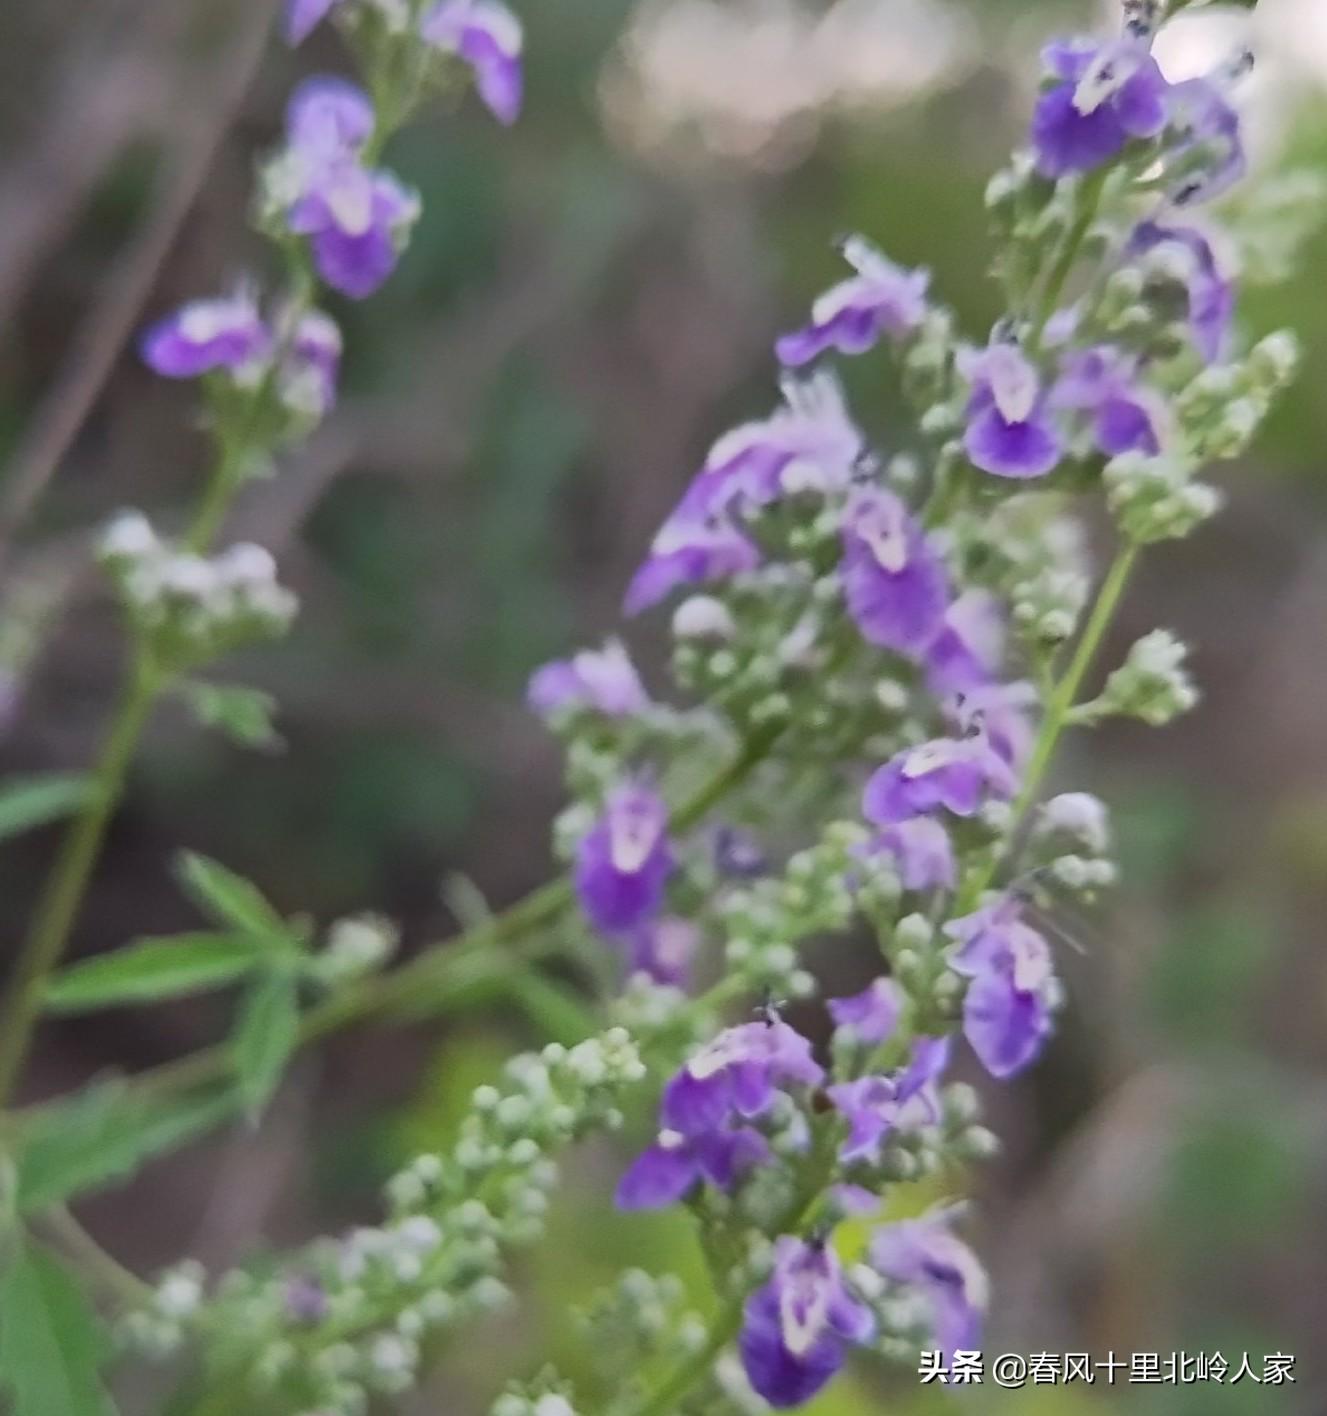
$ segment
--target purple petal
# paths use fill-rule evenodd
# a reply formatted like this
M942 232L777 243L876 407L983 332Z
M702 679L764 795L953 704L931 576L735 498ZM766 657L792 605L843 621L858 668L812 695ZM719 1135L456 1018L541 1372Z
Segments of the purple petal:
M301 44L329 13L338 0L288 0L285 13L285 33L287 41L293 46Z
M686 1146L667 1147L657 1143L643 1152L621 1178L615 1196L616 1207L622 1210L638 1210L664 1208L680 1200L700 1178L699 1165L693 1152Z

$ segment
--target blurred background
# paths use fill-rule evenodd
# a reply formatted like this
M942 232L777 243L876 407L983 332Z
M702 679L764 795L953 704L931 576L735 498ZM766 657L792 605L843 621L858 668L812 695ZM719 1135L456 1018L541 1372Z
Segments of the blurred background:
M407 260L379 298L338 308L350 351L343 406L306 452L243 501L235 530L271 545L305 604L292 642L226 667L279 698L283 751L245 754L164 709L155 723L75 938L79 955L195 924L167 869L178 845L211 853L256 880L281 908L329 919L370 907L400 918L411 951L455 930L440 882L459 871L501 905L548 875L547 825L559 802L559 757L520 699L535 664L613 629L624 580L713 437L772 404L770 342L839 271L831 238L861 230L906 264L923 264L978 337L997 313L981 219L981 190L1026 121L1043 37L1102 18L1102 6L1022 0L563 0L525 7L531 87L525 119L505 134L474 104L418 124L396 144L391 164L422 191L426 212ZM1061 780L1101 791L1116 809L1125 885L1062 952L1073 1000L1046 1065L988 1100L1006 1154L981 1175L974 1230L998 1294L987 1351L1215 1351L1299 1354L1298 1386L983 1389L969 1401L990 1412L1314 1413L1327 1410L1320 1336L1327 1318L1327 993L1320 951L1327 900L1327 356L1326 233L1293 281L1247 300L1251 332L1293 323L1308 350L1304 376L1250 463L1222 470L1231 507L1204 533L1157 556L1130 598L1116 645L1161 624L1194 642L1204 705L1171 731L1119 726L1064 754ZM272 0L6 0L0 27L0 526L44 488L0 568L4 773L77 768L90 760L121 659L114 619L87 564L89 530L126 503L178 521L202 474L191 391L151 379L124 334L264 256L244 224L252 162L277 135L284 96L299 74L346 63L330 30L293 56L262 40ZM473 1086L539 1031L521 1015L494 1008L422 1028L358 1033L303 1059L265 1123L199 1145L85 1209L88 1225L125 1261L144 1273L186 1251L218 1265L374 1214L377 1184L401 1161L448 1136ZM475 1413L547 1353L573 1378L587 1366L570 1309L622 1263L694 1263L684 1221L623 1224L605 1213L620 1155L610 1147L578 1156L545 1247L519 1262L523 1305L450 1352L435 1384L401 1411ZM1260 61L1247 93L1261 172L1327 162L1327 7L1322 0L1265 0L1258 18L1193 17L1165 41L1169 73L1200 72L1251 36ZM104 1067L145 1067L220 1035L225 1003L107 1014L44 1030L29 1082L34 1098L77 1084ZM863 1366L814 1409L824 1416L947 1411L948 1399ZM16 940L56 836L27 836L0 855L0 920ZM885 437L891 410L867 360L849 371L856 408ZM657 689L660 663L648 628L635 641ZM860 978L845 944L826 970Z

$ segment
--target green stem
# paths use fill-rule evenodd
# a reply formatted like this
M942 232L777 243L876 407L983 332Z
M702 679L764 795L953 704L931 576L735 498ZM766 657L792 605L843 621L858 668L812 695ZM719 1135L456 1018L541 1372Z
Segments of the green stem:
M1105 167L1085 179L1076 196L1076 214L1048 276L1039 304L1035 322L1027 346L1034 351L1038 348L1047 323L1059 304L1078 259L1083 244L1097 216L1105 186L1110 174L1110 167Z
M113 1298L127 1309L145 1308L153 1296L153 1289L125 1267L97 1242L66 1208L61 1206L47 1213L43 1220L44 1226L59 1243L65 1252L91 1281L100 1286L108 1298Z

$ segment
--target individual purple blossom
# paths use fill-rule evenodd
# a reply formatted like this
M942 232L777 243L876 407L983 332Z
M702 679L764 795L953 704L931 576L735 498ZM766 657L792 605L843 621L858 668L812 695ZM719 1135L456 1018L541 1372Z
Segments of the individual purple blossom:
M644 975L656 984L683 989L689 981L692 961L700 942L699 930L687 920L675 917L661 917L638 924L625 939L627 967L632 975Z
M1063 452L1061 436L1047 409L1047 399L1036 367L1016 345L998 341L984 350L960 350L958 366L972 390L968 408L964 447L973 465L993 475L1015 479L1038 478L1051 472L1059 462Z
M844 998L828 1000L828 1009L836 1025L836 1032L863 1046L875 1047L887 1040L896 1029L904 1004L904 997L897 983L890 977L877 978L864 992Z
M883 1276L908 1287L926 1303L932 1335L947 1364L957 1351L979 1350L982 1324L988 1300L988 1281L981 1263L969 1247L953 1235L942 1213L888 1225L876 1231L869 1250L871 1265Z
M1188 320L1194 345L1207 364L1216 363L1223 358L1227 349L1235 305L1234 284L1224 275L1209 237L1195 225L1169 226L1156 221L1147 221L1136 227L1130 242L1130 250L1137 255L1160 249L1174 253L1178 266L1178 275L1187 290Z
M682 1199L696 1185L706 1182L727 1191L745 1172L769 1159L771 1151L763 1135L748 1127L719 1127L690 1136L669 1128L660 1132L655 1142L638 1157L623 1175L616 1190L615 1203L620 1210L662 1209Z
M316 164L338 161L358 154L374 131L376 116L371 100L361 88L347 80L332 76L316 75L303 81L293 92L288 102L285 115L286 140L292 152L307 163Z
M1170 196L1177 205L1190 205L1199 201L1211 201L1226 193L1247 172L1247 158L1242 135L1240 115L1226 97L1220 82L1213 78L1195 78L1170 88L1170 124L1177 140L1170 147L1170 166L1180 168L1184 176Z
M840 570L848 610L864 638L872 644L914 656L934 640L941 628L950 595L944 562L899 498L878 488L865 488L854 494L844 513L842 535L844 555Z
M329 286L352 299L363 299L377 291L397 266L406 233L419 217L419 198L386 172L372 172L348 163L327 169L316 178L290 211L287 223L292 233L309 237L316 269Z
M650 700L623 644L612 638L599 650L582 650L568 660L554 661L539 668L532 676L527 691L527 702L536 713L547 715L569 709L588 709L608 717L622 718L642 713L650 707Z
M1006 626L1003 608L995 595L980 589L971 589L961 595L946 608L942 622L925 652L928 684L937 696L966 693L993 683L1005 654Z
M773 1017L728 1028L690 1058L668 1084L662 1096L661 1116L665 1126L691 1136L720 1128L734 1115L748 1120L761 1115L771 1106L781 1085L796 1084L814 1087L822 1082L825 1073L812 1055L810 1042L783 1020Z
M866 785L863 800L863 814L874 824L887 826L943 808L961 817L973 816L988 795L1007 799L1014 795L1018 782L1008 763L991 746L984 733L979 732L968 737L939 739L902 751L874 773Z
M643 783L630 783L615 790L608 799L603 815L581 842L575 866L575 884L582 908L594 927L608 934L630 930L658 911L663 899L666 883L674 868L674 860L667 834L668 816L666 805L657 792Z
M752 1388L776 1410L801 1406L822 1389L844 1364L848 1345L867 1342L875 1327L870 1309L852 1294L845 1282L839 1260L828 1244L783 1235L776 1245L774 1270L770 1280L748 1299L738 1345L745 1371Z
M1040 172L1050 178L1092 170L1118 157L1130 140L1156 138L1167 125L1169 88L1145 40L1130 36L1104 44L1091 41L1059 41L1045 48L1042 59L1056 82L1039 99L1032 122L1032 140Z
M761 559L757 546L724 518L701 519L674 513L656 535L649 554L630 582L624 601L625 612L630 616L638 614L658 603L679 586L715 582L755 569Z
M169 378L193 378L221 368L236 373L265 359L271 353L272 337L251 294L242 292L226 297L193 301L151 327L141 339L141 357L156 373Z
M287 0L284 18L284 28L287 41L292 45L300 45L328 15L341 0Z
M846 1164L860 1160L879 1161L881 1145L895 1130L935 1124L941 1113L936 1084L948 1066L951 1049L948 1037L917 1039L908 1066L894 1077L871 1075L829 1087L826 1092L834 1106L849 1123L849 1132L840 1151L840 1159Z
M1018 773L1030 755L1035 736L1031 712L1041 700L1034 685L1024 680L1011 683L991 683L970 688L955 698L946 708L957 728L967 735L980 730L994 750Z
M523 31L519 20L506 6L494 0L443 0L426 13L419 30L423 40L460 58L470 67L481 99L495 117L506 126L514 123L520 113L523 99L523 71L522 67Z
M1050 396L1053 407L1089 415L1096 447L1108 458L1135 451L1154 457L1161 451L1163 434L1166 430L1166 405L1159 395L1138 382L1137 360L1110 346L1104 345L1076 352L1066 361Z
M856 235L843 242L842 254L857 273L821 295L813 305L810 324L781 338L776 345L777 357L787 367L803 366L831 348L848 355L860 354L874 347L883 333L897 339L916 329L925 318L929 271L904 269L894 264L864 238Z
M910 892L954 888L957 871L955 855L949 835L942 824L930 816L918 816L882 826L865 849L871 854L892 856L901 885Z
M998 1079L1013 1077L1035 1061L1051 1033L1053 1013L1059 994L1050 948L1043 936L1019 919L1020 901L1012 896L947 925L945 932L959 943L948 955L952 970L971 979L964 1000L964 1034L983 1065Z
M335 406L343 344L341 333L334 320L321 311L310 311L301 316L282 360L281 381L282 398L289 404L322 418Z

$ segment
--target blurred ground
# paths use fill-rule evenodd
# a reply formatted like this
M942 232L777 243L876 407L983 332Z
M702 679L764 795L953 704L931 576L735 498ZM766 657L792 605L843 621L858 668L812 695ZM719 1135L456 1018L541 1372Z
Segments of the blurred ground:
M472 106L412 130L391 157L424 196L426 216L399 276L367 307L339 309L351 351L344 408L305 455L245 501L241 529L275 548L306 605L293 643L232 666L279 697L285 752L256 758L207 739L169 711L158 718L76 938L80 953L191 923L166 870L176 845L205 850L250 875L287 911L379 908L402 919L412 949L451 929L438 882L459 869L499 903L543 879L559 774L555 751L518 702L532 665L611 629L625 577L713 435L771 402L769 339L836 270L830 237L861 229L904 262L925 264L976 333L995 311L977 234L982 187L1025 114L1039 38L1091 15L1091 6L1006 0L842 0L834 7L781 0L564 0L526 8L532 84L526 120L507 135ZM1252 464L1229 469L1230 511L1192 543L1158 557L1131 598L1119 641L1163 623L1196 642L1204 707L1167 733L1120 728L1061 763L1064 781L1101 789L1117 808L1126 885L1064 950L1075 1004L1047 1065L992 1103L1009 1150L986 1178L979 1225L1000 1300L988 1350L1298 1352L1300 1386L1042 1391L979 1399L991 1412L1321 1413L1327 1396L1318 1338L1327 1319L1327 989L1319 954L1327 885L1327 551L1324 234L1294 283L1250 302L1249 326L1296 325L1309 351L1304 377ZM0 515L72 427L76 435L3 568L0 652L18 693L3 745L5 771L76 767L90 756L118 665L111 616L84 568L87 530L123 503L176 515L201 475L189 391L152 382L116 333L234 277L257 252L243 225L250 163L277 132L283 96L298 73L344 62L330 33L293 57L258 47L266 0L12 0L0 10L0 466ZM529 1033L516 1017L342 1040L302 1068L266 1124L155 1169L132 1193L91 1206L88 1221L125 1260L147 1269L187 1248L216 1263L365 1214L390 1162L440 1133L486 1067ZM476 1411L549 1329L577 1369L566 1308L633 1243L646 1260L671 1261L678 1233L666 1219L640 1237L601 1214L615 1156L585 1157L515 1328L468 1344L413 1410ZM1327 159L1327 26L1319 0L1266 0L1256 39L1266 61L1253 87L1258 144L1266 166ZM196 1005L85 1021L45 1033L33 1091L55 1091L107 1066L141 1067L215 1036L219 1015ZM0 858L0 916L15 939L53 839L43 834ZM1219 20L1180 35L1170 62L1201 66L1238 36ZM887 442L891 409L856 366L852 394L874 434ZM867 1375L816 1410L875 1410ZM940 1410L900 1382L892 1410Z

